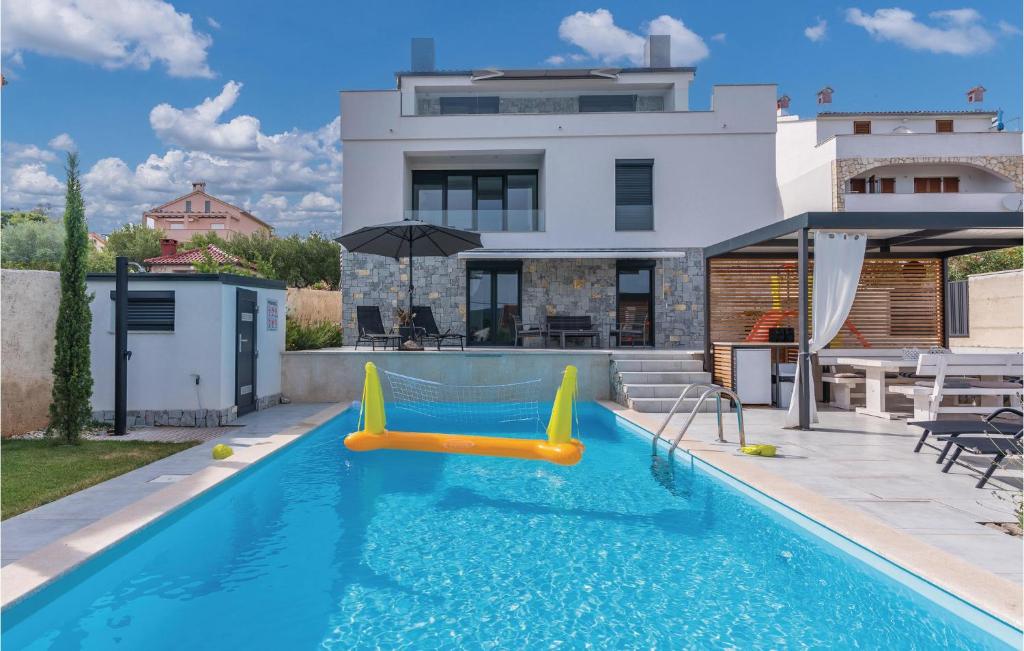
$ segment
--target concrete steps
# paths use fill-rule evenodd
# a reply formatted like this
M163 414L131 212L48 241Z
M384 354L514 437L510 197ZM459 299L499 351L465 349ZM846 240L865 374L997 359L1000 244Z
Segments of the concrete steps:
M668 413L687 385L712 382L710 374L703 371L703 364L699 354L682 351L649 351L615 351L612 356L611 371L616 400L621 404L637 411L651 413ZM687 413L693 409L699 395L695 390L694 396L685 400L680 406L679 413ZM701 411L715 411L715 402L711 401L702 405Z

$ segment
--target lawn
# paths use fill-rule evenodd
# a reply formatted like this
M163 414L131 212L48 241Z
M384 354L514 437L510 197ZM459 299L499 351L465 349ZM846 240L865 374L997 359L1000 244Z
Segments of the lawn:
M134 441L107 441L85 440L76 446L59 444L49 440L5 440L0 443L0 519L5 519L127 472L193 446L197 442L165 443Z

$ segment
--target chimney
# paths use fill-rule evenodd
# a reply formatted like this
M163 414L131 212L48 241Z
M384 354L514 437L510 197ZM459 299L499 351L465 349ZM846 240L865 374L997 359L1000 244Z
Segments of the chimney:
M161 256L169 256L176 255L178 242L174 239L167 238L160 240L161 252Z
M193 192L198 191L205 192L206 185L206 181L192 181Z
M417 37L411 39L411 72L433 72L435 69L435 46L433 38L425 37Z
M783 115L790 106L790 97L787 95L783 95L777 99L777 115Z
M831 87L827 86L818 91L817 96L817 104L832 104L832 95L834 91Z
M645 42L644 47L644 62L646 67L653 68L667 68L671 67L671 37L668 35L650 35Z
M967 103L982 103L984 99L984 94L986 91L985 87L979 85L972 88L967 92Z

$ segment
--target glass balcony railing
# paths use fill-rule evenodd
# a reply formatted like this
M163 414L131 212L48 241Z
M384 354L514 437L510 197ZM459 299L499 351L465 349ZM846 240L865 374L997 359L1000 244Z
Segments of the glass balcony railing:
M544 211L538 210L493 209L495 210L405 210L405 218L422 221L427 223L466 230L482 232L539 232L544 230Z

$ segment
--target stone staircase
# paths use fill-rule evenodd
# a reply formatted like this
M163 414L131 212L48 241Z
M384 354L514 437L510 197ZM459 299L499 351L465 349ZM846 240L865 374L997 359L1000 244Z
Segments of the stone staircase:
M699 354L681 351L618 351L612 354L610 369L613 394L618 403L640 412L668 413L688 383L711 383L711 374L703 371L703 363ZM694 390L680 407L679 413L690 413L701 392ZM709 400L702 406L701 411L715 411L715 401Z

